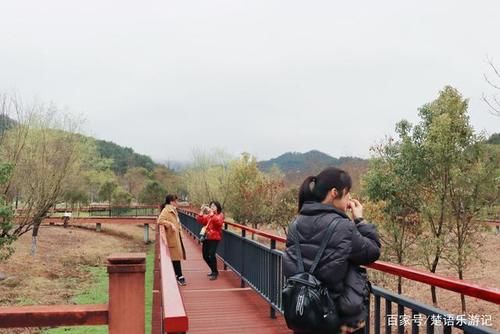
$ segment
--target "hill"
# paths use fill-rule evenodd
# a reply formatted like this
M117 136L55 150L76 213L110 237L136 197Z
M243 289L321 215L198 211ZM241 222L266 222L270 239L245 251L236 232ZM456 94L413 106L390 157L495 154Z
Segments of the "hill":
M149 156L136 153L132 148L124 147L109 141L101 140L91 137L85 137L95 142L98 152L103 158L112 159L113 161L111 168L116 174L121 175L125 174L128 168L137 167L143 167L150 171L152 171L156 165ZM0 113L0 135L5 131L17 125L17 122L6 115Z
M269 171L273 166L277 166L280 170L286 174L291 173L302 172L318 166L335 165L339 165L339 159L334 158L322 152L315 150L304 153L292 152L285 153L275 158L265 161L259 162L259 168L264 171Z
M285 175L286 182L292 185L299 185L305 177L319 173L323 169L330 166L335 166L343 169L350 173L353 179L353 190L358 189L360 177L368 169L368 160L355 157L344 157L336 158L317 150L313 150L305 153L291 152L285 153L275 158L265 161L259 162L259 167L262 171L267 172L274 166L280 169Z
M0 114L0 134L16 125L16 121L13 120L6 115L2 114Z
M101 140L95 140L98 152L103 158L113 159L112 169L115 173L121 175L125 174L128 168L137 167L143 167L149 171L152 171L156 165L149 156L136 153L132 148L127 147L123 147L112 142Z

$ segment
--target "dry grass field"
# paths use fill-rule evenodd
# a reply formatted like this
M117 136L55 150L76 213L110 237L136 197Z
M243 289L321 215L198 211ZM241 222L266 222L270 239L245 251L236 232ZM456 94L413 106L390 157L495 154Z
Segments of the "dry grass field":
M500 236L491 231L483 234L482 237L483 242L480 252L482 255L482 264L479 260L474 263L466 270L465 277L466 281L485 287L496 289L500 289ZM466 303L467 309L465 313L461 309L461 303L459 294L443 289L437 288L438 304L438 308L445 310L453 314L460 315L466 315L466 318L475 315L483 318L486 323L491 316L491 323L493 328L500 330L500 306L490 302L486 302L472 297L466 297ZM403 280L403 294L411 298L427 304L432 305L431 293L428 285L407 280ZM397 291L397 281L394 276L386 274L380 275L372 270L371 278L375 283L392 291ZM442 276L456 278L458 277L456 273L443 262L438 269L437 274ZM426 270L423 267L418 269ZM484 321L481 319L480 324ZM393 313L395 313L393 306Z

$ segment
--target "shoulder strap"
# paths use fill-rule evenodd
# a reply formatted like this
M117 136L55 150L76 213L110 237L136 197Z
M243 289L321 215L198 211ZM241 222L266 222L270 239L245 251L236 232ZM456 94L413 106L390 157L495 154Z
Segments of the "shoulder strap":
M337 225L338 219L336 216L329 225L326 233L325 236L322 241L320 248L316 254L314 261L309 271L310 274L313 274L315 269L319 262L331 237Z
M302 256L300 248L300 245L298 237L296 234L297 232L296 223L297 225L297 219L295 219L290 225L288 233L288 238L292 241L297 245L297 264L299 272L304 272L304 268Z
M328 242L333 234L335 228L337 224L337 218L334 218L330 224L320 246L320 248L316 255L313 263L309 271L312 274L317 266L322 255L325 249ZM300 248L300 243L296 234L297 230L296 224L298 223L296 218L290 225L288 233L288 238L292 241L297 245L297 264L299 272L304 272L304 265L302 256ZM323 216L317 216L315 221L319 218Z

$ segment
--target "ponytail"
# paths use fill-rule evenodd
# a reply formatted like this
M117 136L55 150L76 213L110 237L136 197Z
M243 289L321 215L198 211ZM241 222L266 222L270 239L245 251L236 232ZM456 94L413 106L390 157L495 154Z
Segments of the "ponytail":
M301 209L305 201L317 201L316 199L315 190L317 181L317 177L315 176L308 176L303 182L300 188L299 187L298 206L299 213Z
M305 201L321 202L325 199L329 191L334 188L338 190L338 197L342 197L344 195L344 191L349 192L352 186L352 180L349 174L343 170L335 167L328 167L316 176L308 176L303 182L299 190L298 207L299 213Z
M172 194L168 194L165 199L165 202L161 205L160 210L163 210L165 206L169 204L173 201L177 200L179 198L176 195Z

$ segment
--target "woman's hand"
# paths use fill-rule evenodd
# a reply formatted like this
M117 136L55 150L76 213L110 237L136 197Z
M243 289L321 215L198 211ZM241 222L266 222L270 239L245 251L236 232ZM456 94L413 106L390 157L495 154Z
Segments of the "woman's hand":
M353 217L353 219L362 218L363 216L363 208L361 204L358 200L352 198L349 204L349 207L351 210Z
M177 228L174 223L170 222L168 222L165 224L166 230L170 232L171 231L175 233L176 231L177 233Z

